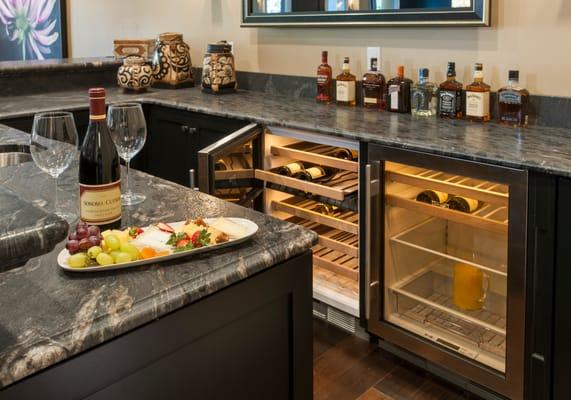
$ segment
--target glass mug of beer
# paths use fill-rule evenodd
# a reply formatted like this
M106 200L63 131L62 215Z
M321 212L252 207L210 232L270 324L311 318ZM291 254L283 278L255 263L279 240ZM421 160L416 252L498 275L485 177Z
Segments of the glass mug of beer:
M464 310L479 310L483 308L489 287L489 276L479 269L473 266L463 263L456 263L454 266L453 291L453 303L458 307Z

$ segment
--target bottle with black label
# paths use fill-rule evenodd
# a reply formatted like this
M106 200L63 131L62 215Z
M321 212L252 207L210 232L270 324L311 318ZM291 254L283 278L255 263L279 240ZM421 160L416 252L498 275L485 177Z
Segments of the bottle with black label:
M498 119L500 123L506 124L518 127L524 127L528 125L529 102L530 94L527 90L519 86L519 71L513 70L515 71L509 71L509 81L507 86L501 88L498 92Z
M316 165L305 169L301 173L297 175L298 179L312 182L317 183L326 183L334 178L338 171L337 169L329 167Z
M79 159L80 219L89 224L100 226L101 230L119 228L121 221L121 195L120 162L118 152L110 134L106 119L105 94L105 88L94 88L89 90L90 106L90 118L86 136L83 142Z
M473 213L481 207L482 203L478 200L465 197L461 196L452 196L446 203L450 209L466 213Z
M357 161L358 159L358 153L356 150L344 148L337 148L330 154L334 157L345 160L353 161Z
M463 84L457 81L456 80L455 62L448 62L447 80L440 84L439 89L439 117L456 119L457 118L462 118L462 96Z
M435 205L440 205L445 204L448 200L449 196L447 193L434 190L425 190L417 195L416 200L425 203Z
M285 176L292 177L296 177L302 172L305 170L305 165L301 162L297 161L297 162L290 163L284 166L282 166L278 169L278 173Z

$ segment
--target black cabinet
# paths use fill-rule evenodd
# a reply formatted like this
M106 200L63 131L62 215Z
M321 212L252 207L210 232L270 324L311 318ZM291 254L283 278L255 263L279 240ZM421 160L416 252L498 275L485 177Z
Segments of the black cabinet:
M152 175L188 186L190 181L190 169L195 170L195 177L197 186L199 173L198 160L198 151L223 138L246 125L246 121L240 121L198 113L181 111L157 106L152 106L147 112L148 127L147 142L141 160L134 166Z

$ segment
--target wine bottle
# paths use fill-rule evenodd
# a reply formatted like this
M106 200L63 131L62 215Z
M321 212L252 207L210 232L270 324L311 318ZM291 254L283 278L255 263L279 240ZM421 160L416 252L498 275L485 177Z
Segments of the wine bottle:
M424 203L440 205L445 203L448 201L449 195L446 193L434 190L425 190L417 195L416 200Z
M105 96L105 88L93 88L89 90L90 106L90 118L86 136L82 145L79 162L80 212L80 218L87 223L100 226L102 230L120 227L121 219L121 196L120 163L118 153L109 131L106 119Z
M450 209L466 213L472 213L476 211L480 207L482 203L478 200L460 196L452 196L447 202L447 204Z
M281 167L277 170L280 175L284 175L290 177L294 177L301 173L301 172L305 170L305 167L303 163L298 161L299 162L294 162Z
M357 161L358 159L358 153L356 150L344 148L337 148L332 152L332 156L338 158L351 161Z
M335 216L338 212L339 208L336 206L328 204L322 203L318 203L314 211L327 216Z
M222 158L217 161L216 160L215 167L214 165L216 171L223 171L228 170L226 162Z
M313 166L302 171L297 177L302 180L309 181L316 183L324 183L329 181L333 179L336 174L338 170L333 168L322 166Z

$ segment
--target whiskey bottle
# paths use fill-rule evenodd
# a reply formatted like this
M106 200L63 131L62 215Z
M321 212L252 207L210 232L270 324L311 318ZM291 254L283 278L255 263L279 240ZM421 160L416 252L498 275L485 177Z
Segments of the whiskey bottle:
M362 86L363 100L363 106L368 108L384 109L384 96L386 83L385 78L382 74L378 72L378 62L377 58L371 58L370 70L363 76Z
M350 73L349 57L345 57L343 65L343 72L337 76L336 81L336 98L337 104L341 105L356 106L356 77Z
M485 122L490 120L490 86L483 81L483 65L480 63L476 63L474 69L474 82L466 86L466 118L470 120L481 122Z
M452 196L446 203L450 209L466 213L473 213L481 207L482 203L478 200L473 199L461 196Z
M388 81L387 86L387 107L388 111L402 113L411 113L411 97L410 99L412 80L404 77L404 66L400 65L397 69L397 76Z
M418 116L423 116L427 117L436 115L436 88L435 84L429 81L429 69L425 68L419 69L419 80L417 84L413 85L411 92L411 104L412 114Z
M278 174L290 177L295 177L305 170L305 167L303 163L298 161L299 162L293 162L279 168L278 169Z
M528 114L530 93L526 89L519 87L519 71L509 71L509 81L507 86L501 88L498 92L498 121L501 123L520 127L524 127L528 125Z
M336 174L337 174L338 170L334 168L323 166L317 166L319 165L305 169L297 175L297 178L301 180L308 181L316 183L325 183L333 179Z
M322 55L322 62L319 66L317 70L317 96L316 98L317 102L329 104L332 100L332 90L333 92L332 83L333 83L332 76L332 69L328 62L328 52L323 50Z
M435 205L442 205L446 203L450 196L446 193L434 190L425 190L417 195L416 200L425 203Z
M357 161L358 159L358 153L356 150L344 148L336 148L331 154L331 156L341 159L351 161Z
M462 91L463 87L462 83L456 81L456 77L455 62L448 62L447 80L439 85L439 116L445 118L462 118Z

